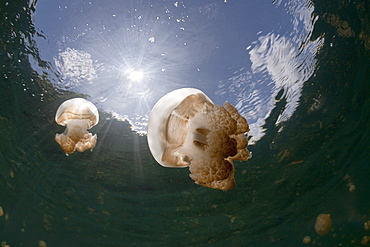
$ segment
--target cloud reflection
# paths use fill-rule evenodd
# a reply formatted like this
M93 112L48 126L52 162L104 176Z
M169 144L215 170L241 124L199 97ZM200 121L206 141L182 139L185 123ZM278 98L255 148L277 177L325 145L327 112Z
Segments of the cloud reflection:
M264 134L264 130L262 127L274 106L276 102L275 97L282 88L287 101L285 109L278 118L276 124L287 120L291 117L299 103L299 99L301 95L302 86L313 74L316 62L315 56L322 44L323 40L319 39L310 42L310 37L316 20L312 14L314 9L312 5L307 4L306 1L291 1L287 6L293 17L291 25L293 25L291 34L283 35L272 32L261 36L248 47L251 63L251 69L242 68L225 82L220 82L217 94L236 93L236 106L239 111L244 116L250 121L250 127L251 143L259 140Z
M55 64L58 71L62 76L61 81L61 86L72 89L80 86L84 84L91 84L93 80L98 76L94 67L97 66L93 62L89 53L71 48L68 47L65 51L60 52L57 57L54 58Z

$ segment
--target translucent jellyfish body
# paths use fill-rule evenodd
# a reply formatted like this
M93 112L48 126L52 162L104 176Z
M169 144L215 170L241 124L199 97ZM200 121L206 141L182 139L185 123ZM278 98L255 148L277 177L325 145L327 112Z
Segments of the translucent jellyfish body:
M192 88L183 88L171 92L161 98L153 108L150 114L148 124L148 139L149 147L153 156L160 165L167 167L188 167L191 173L190 176L197 184L207 187L224 190L229 190L235 187L234 170L233 160L243 161L249 159L249 153L246 148L248 143L245 134L249 129L248 123L231 104L225 102L224 106L215 105L202 91Z
M87 149L91 149L95 147L97 140L97 134L93 135L86 130L89 129L96 125L99 121L99 114L97 109L94 104L89 101L82 98L76 98L65 101L61 104L58 109L56 113L55 120L59 125L66 126L64 133L55 135L55 140L62 148L67 154L71 154L76 150L82 152Z

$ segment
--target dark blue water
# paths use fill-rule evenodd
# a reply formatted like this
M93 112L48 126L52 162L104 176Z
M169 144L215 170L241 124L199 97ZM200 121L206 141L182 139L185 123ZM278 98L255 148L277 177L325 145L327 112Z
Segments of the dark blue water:
M36 246L41 239L50 246L306 246L302 241L308 235L312 240L308 246L362 246L363 236L370 236L364 225L370 218L370 9L367 1L320 1L306 2L302 5L287 1L241 3L208 1L203 3L160 1L152 6L139 2L121 4L114 1L66 3L67 9L55 0L49 5L42 1L0 1L1 24L0 157L0 241L5 241L11 246ZM246 162L235 162L237 188L226 192L205 188L194 184L187 169L169 169L158 165L150 154L145 134L141 129L152 106L164 93L183 86L196 86L204 91L218 104L228 99L251 124L250 147L253 157ZM92 152L76 153L66 156L53 137L65 129L54 122L55 109L65 100L74 97L88 98L99 106L101 122L90 131L98 135L98 143ZM181 36L169 36L159 45L145 50L135 35L117 45L116 36L127 37L120 28L132 28L131 24L141 15L146 20L134 28L142 28L153 19L163 20L166 9L180 20L185 19L184 29L192 31ZM145 80L151 83L137 85L121 78L114 69L119 65L108 60L118 60L123 56L115 52L121 48L127 55L133 45L139 51L143 61L151 61L165 51L167 57L157 63L145 62L135 65L149 68ZM70 69L89 65L60 66L68 54L90 54L94 65L95 73L62 74ZM105 21L114 11L119 21L110 23L111 34L103 33L99 36L87 30L84 37L70 31L87 24L108 25ZM323 237L316 234L313 223L320 213L330 214L333 222L331 233ZM166 21L156 27L172 32L170 22ZM310 10L307 17L311 24L303 24L305 7ZM190 50L178 46L184 42L194 43ZM111 113L127 118L130 122L116 120ZM255 16L242 15L238 10L247 9ZM145 38L155 37L155 43L162 38L149 33ZM143 13L119 16L119 12L132 13L136 11ZM61 27L58 19L66 20ZM67 10L66 14L53 15L57 13ZM116 48L106 48L114 44Z

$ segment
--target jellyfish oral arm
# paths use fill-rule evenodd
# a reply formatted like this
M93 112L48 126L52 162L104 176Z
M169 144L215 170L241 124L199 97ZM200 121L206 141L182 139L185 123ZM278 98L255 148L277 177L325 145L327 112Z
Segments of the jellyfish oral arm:
M76 150L82 152L88 149L95 147L97 139L97 134L93 135L87 131L87 128L89 120L83 119L70 119L72 120L67 120L66 129L63 134L56 134L55 138L56 142L60 145L67 154L73 153Z
M208 133L208 129L206 128L207 116L200 112L196 113L193 118L187 119L180 115L176 114L176 109L173 114L169 117L167 121L166 146L162 156L162 161L165 166L174 167L186 167L190 165L190 163L194 156L200 155L204 152L205 146L207 143L206 133Z

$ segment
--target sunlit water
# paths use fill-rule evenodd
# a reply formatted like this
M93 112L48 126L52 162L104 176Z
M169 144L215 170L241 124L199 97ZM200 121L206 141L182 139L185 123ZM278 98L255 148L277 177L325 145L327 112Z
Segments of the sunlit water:
M52 1L40 0L36 2L1 2L2 24L1 35L2 55L0 103L0 241L5 241L12 246L36 246L40 239L52 246L304 246L303 237L310 236L312 246L362 246L363 236L370 236L370 231L364 229L364 223L370 219L369 179L370 117L370 28L369 9L366 1L273 1ZM194 87L202 89L217 105L229 100L249 122L251 127L249 136L252 159L235 164L237 188L227 192L218 191L196 185L189 177L189 170L164 168L157 164L150 154L146 138L146 123L151 109L161 96L180 87ZM84 97L96 104L100 112L100 123L89 131L98 135L98 143L92 152L76 153L67 156L54 140L54 135L64 130L54 122L55 111L62 102L73 97ZM320 213L330 214L333 221L332 231L324 237L317 235L313 227L316 218Z

